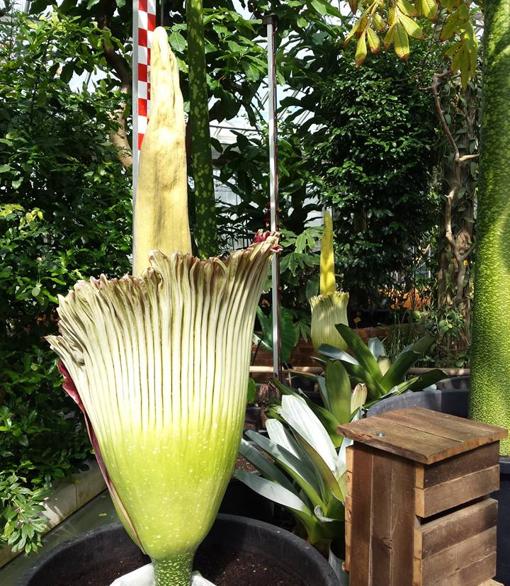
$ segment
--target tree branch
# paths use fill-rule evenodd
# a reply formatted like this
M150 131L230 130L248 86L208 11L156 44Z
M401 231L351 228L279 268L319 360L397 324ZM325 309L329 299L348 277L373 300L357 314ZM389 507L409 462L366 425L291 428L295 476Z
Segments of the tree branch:
M454 160L459 161L459 150L455 140L446 120L442 107L439 93L439 89L442 79L450 74L450 70L445 70L440 74L434 74L431 88L434 98L435 108L444 132L454 152Z
M114 72L120 81L120 87L121 91L126 97L125 102L112 114L112 118L117 122L117 130L109 135L113 145L117 148L118 154L118 159L125 168L130 168L133 162L132 153L132 149L128 139L126 118L128 97L131 93L132 73L129 65L125 58L117 52L112 44L104 40L103 43L103 50L106 61L108 65ZM98 25L100 29L110 28L111 20L115 11L116 5L115 0L102 0L100 4L100 14L98 18Z
M471 160L476 159L479 157L479 154L471 154L467 155L464 155L459 157L458 160L459 163L463 163Z

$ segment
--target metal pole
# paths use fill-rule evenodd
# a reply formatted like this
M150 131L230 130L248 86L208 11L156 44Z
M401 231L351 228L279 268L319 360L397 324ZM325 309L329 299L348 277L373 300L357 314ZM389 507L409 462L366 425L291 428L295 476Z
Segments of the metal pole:
M164 22L165 4L165 0L160 0L160 15L159 26L164 26Z
M268 116L269 162L270 206L270 230L276 233L279 229L279 196L278 185L277 112L277 89L275 55L275 36L277 21L276 15L267 15L264 20L267 28L268 83ZM272 325L273 355L273 373L276 378L281 378L281 342L280 319L280 301L279 297L280 283L280 265L278 255L274 255L272 261Z

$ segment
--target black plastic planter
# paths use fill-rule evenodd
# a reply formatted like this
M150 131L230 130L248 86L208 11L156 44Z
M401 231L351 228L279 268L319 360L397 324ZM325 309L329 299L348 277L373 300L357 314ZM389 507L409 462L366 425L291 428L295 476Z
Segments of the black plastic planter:
M278 586L282 584L294 586L337 586L338 582L333 571L326 560L308 543L283 529L257 520L230 515L219 515L211 531L198 550L196 558L196 568L207 578L219 586ZM117 577L127 573L145 564L147 560L118 523L92 531L73 541L65 543L48 554L28 572L19 586L107 586Z
M403 394L387 398L372 407L368 411L368 415L376 415L386 411L414 407L421 407L462 417L468 417L469 389L469 377L461 376L443 380L437 383L438 389L415 392L410 391Z
M437 385L439 389L416 392L409 392L402 395L388 398L368 410L368 416L382 413L386 411L412 407L421 407L463 417L468 417L469 411L469 394L470 382L468 376L460 376L440 381ZM502 457L500 461L500 490L492 496L498 500L497 557L497 572L496 579L506 586L510 586L510 458Z

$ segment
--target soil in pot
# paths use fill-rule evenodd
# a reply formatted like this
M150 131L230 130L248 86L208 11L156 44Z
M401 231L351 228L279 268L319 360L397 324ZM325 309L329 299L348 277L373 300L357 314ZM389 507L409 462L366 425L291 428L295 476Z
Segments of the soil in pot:
M270 585L279 586L297 586L294 577L290 577L281 569L272 565L270 560L265 559L261 556L248 552L242 552L233 559L230 553L217 547L214 551L209 551L207 556L197 554L195 566L201 573L205 577L218 586L266 586ZM117 578L134 570L150 560L141 555L135 556L130 556L111 561L107 564L71 575L66 571L65 575L51 577L51 586L109 586ZM36 582L42 586L43 582ZM44 586L50 586L49 582ZM306 586L302 583L298 586Z
M219 515L212 529L198 550L194 566L209 580L219 586L334 586L338 583L333 571L326 560L309 544L284 530L264 522L232 515ZM120 525L110 525L90 532L49 552L31 568L18 586L109 586L114 579L132 571L145 564L149 561L130 539Z

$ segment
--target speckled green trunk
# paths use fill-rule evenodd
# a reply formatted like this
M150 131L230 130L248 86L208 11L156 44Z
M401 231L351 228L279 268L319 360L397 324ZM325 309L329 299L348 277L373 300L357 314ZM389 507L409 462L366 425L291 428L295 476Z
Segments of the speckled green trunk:
M485 61L483 79L483 98L479 195L477 218L477 249L473 327L471 414L474 419L510 428L510 0L485 0ZM501 445L502 454L510 454L510 441L506 440Z
M194 233L200 256L205 258L216 256L218 251L213 172L209 123L208 98L206 70L202 0L186 0L186 15L187 21L189 80L190 88L190 113L189 120L191 135L191 157L195 199L195 229Z
M155 586L190 586L191 580L193 556L186 554L169 559L163 560L153 560L155 580Z

